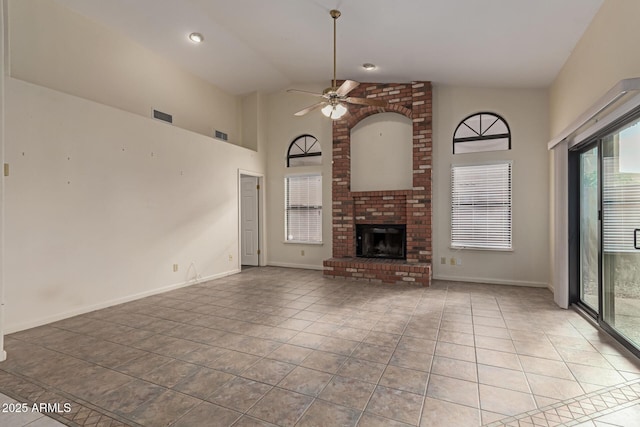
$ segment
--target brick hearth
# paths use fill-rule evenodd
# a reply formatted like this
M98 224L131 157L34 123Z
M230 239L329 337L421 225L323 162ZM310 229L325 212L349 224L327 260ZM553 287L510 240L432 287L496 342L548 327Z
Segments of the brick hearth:
M348 277L361 280L397 283L415 282L426 286L430 285L431 275L432 243L431 239L432 195L431 177L432 157L432 95L430 82L415 82L410 84L377 84L363 83L349 94L352 96L381 99L388 101L388 107L378 107L349 105L349 111L342 119L333 122L333 258L324 261L324 275L331 277ZM409 190L350 192L351 171L350 166L350 134L353 127L367 117L382 112L395 112L410 118L413 123L413 187ZM406 224L406 260L386 260L359 258L355 256L355 224Z

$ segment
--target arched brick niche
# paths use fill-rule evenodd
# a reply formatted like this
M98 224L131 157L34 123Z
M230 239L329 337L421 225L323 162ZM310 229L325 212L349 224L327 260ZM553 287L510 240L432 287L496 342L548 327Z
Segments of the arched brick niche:
M415 82L403 84L385 84L363 83L349 94L355 97L383 99L389 103L387 107L349 105L349 111L342 119L333 122L333 165L332 178L333 258L324 261L324 275L332 277L347 277L370 281L389 282L415 282L426 286L430 285L432 254L432 180L432 90L430 82ZM350 139L351 129L367 116L384 112L394 112L404 115L413 121L413 185L412 190L352 192L350 188L351 177L350 162ZM356 224L406 224L406 260L380 260L356 257L356 247L355 234Z

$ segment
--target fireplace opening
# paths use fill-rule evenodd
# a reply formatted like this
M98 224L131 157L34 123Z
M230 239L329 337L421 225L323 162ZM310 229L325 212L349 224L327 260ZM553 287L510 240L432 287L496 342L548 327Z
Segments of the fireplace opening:
M356 224L356 256L360 257L375 258L400 259L406 259L406 225L374 225Z

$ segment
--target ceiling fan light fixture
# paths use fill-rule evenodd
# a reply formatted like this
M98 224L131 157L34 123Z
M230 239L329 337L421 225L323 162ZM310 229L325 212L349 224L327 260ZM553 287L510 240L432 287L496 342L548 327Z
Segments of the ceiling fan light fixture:
M196 44L204 41L204 37L201 33L195 32L194 32L188 35L189 40Z
M347 112L347 108L341 103L337 103L334 105L329 104L322 108L321 110L324 115L329 118L336 120L340 119Z
M348 96L349 93L358 87L361 84L352 80L344 80L338 87L336 77L336 19L342 15L338 10L331 10L330 15L333 19L333 75L332 86L326 89L321 93L317 93L292 89L287 90L287 92L293 92L308 93L317 97L323 98L324 100L294 113L295 116L302 116L321 108L323 115L334 120L341 119L348 110L344 103L352 104L383 107L387 107L387 102L380 99L362 98L358 97ZM370 67L377 68L374 64L364 63L363 67Z

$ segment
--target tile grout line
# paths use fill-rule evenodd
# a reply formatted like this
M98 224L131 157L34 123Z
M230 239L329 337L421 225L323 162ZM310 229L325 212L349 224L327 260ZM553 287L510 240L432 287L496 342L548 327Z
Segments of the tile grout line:
M555 404L548 405L536 411L532 411L504 418L495 422L484 425L493 427L504 426L511 422L533 417L540 414L544 415L547 412L564 406L568 406L572 403L577 403L594 397L598 397L610 392L635 385L639 385L639 390L636 394L636 398L612 407L606 407L601 410L595 411L589 414L582 415L579 417L574 417L574 421L585 421L592 420L597 417L605 414L615 412L620 408L628 407L640 402L640 379L636 379L614 386L606 387L600 390L577 397L566 399ZM572 415L574 413L570 411Z
M12 376L23 383L29 383L34 385L41 389L43 393L52 393L68 400L78 405L81 409L85 408L122 423L124 425L133 427L137 426L142 427L141 425L135 422L89 402L83 399L52 386L42 383L35 379L23 375L19 373L0 369L4 373ZM12 390L10 391L3 386L0 391L16 400L28 401L33 404L37 402L28 396L23 396ZM64 415L55 412L44 414L64 424L73 426L78 425L74 420L64 417ZM76 413L79 411L73 411Z
M233 350L235 347L244 349L238 353L257 356L253 363L240 370L233 374L233 378L220 386L226 384L234 378L241 378L260 383L270 385L268 391L263 395L248 409L244 411L233 409L234 412L241 413L240 417L232 422L237 425L244 416L256 418L247 413L257 404L263 400L266 395L275 389L291 391L278 386L281 379L274 385L267 382L255 380L248 378L242 376L245 372L264 360L273 360L285 363L291 362L268 357L271 353L284 345L289 344L292 338L284 339L289 335L283 330L278 332L275 328L285 328L278 326L284 322L293 319L302 312L308 312L310 318L312 313L322 314L324 317L333 313L332 309L338 310L334 320L338 320L338 316L342 317L340 327L349 327L357 329L362 329L364 336L361 340L353 339L362 335L354 335L356 331L350 331L345 329L345 334L338 337L348 341L353 341L355 344L354 348L350 350L346 347L340 346L340 342L335 343L331 341L329 348L333 349L326 352L333 354L338 354L345 357L344 361L337 367L335 373L330 373L328 381L316 395L306 395L311 397L308 405L295 422L299 422L308 412L312 405L319 401L323 402L332 403L318 397L336 377L342 376L339 373L349 359L356 359L353 354L359 346L364 344L367 337L373 333L373 329L366 329L364 324L358 324L357 321L359 317L365 318L367 313L371 316L371 320L374 320L374 314L377 314L379 309L384 309L384 316L404 315L403 310L412 309L407 300L398 299L394 299L392 292L386 292L387 288L383 289L385 292L377 292L379 288L371 289L372 293L368 294L360 292L351 295L345 292L345 285L341 285L336 288L339 292L337 296L331 296L330 289L326 289L314 284L314 279L307 279L299 286L294 286L292 282L287 281L283 284L266 287L264 291L254 291L249 287L255 283L237 281L220 286L216 286L215 291L220 291L221 295L220 305L202 304L209 305L213 308L221 310L221 317L217 320L225 320L225 322L219 324L222 329L207 326L203 323L198 325L192 322L184 313L188 313L194 307L186 302L194 302L196 299L188 297L184 288L181 292L173 294L177 297L173 303L170 297L164 298L164 302L158 305L163 317L159 317L144 315L160 322L160 327L175 325L172 328L158 332L149 330L152 336L178 338L183 338L175 334L180 332L179 328L183 326L192 326L201 327L205 329L219 331L224 334L237 335L242 341L241 346L237 346L235 341L229 341L231 348L223 347L218 347L226 351ZM446 314L445 309L447 299L458 294L458 288L452 288L447 286L443 289L438 289L438 291L443 291L444 296L440 294L436 295L432 302L438 301L439 313L439 317L428 317L436 313L437 307L426 304L420 305L424 302L429 302L427 297L429 293L424 291L414 295L419 297L419 301L408 314L408 319L404 324L400 333L394 332L393 335L397 334L399 338L391 348L391 358L399 348L399 344L403 338L418 338L427 336L419 333L420 329L416 330L412 337L405 336L413 320L417 318L428 321L430 326L434 324L435 319L438 319L435 337L435 342L429 365L427 379L424 385L424 392L422 398L421 404L417 406L418 400L417 398L413 410L419 406L421 407L418 416L418 424L424 421L422 417L426 402L428 386L432 380L432 373L436 350L440 338L447 338L443 335L446 331L440 329ZM135 378L140 376L130 375L105 365L116 366L120 366L107 361L102 357L97 357L102 363L91 362L84 359L90 356L86 355L84 350L79 353L75 352L78 356L62 352L58 350L50 350L74 359L82 360L96 366L101 366L106 369L117 372ZM581 396L603 396L601 403L607 406L611 403L610 398L620 401L624 398L628 399L636 394L629 394L619 395L614 393L617 389L610 387L606 389L601 389L596 392L589 393ZM373 390L357 418L356 422L361 422L362 418L367 407L371 402L377 388L382 387L381 383L386 371L390 366L390 359L383 367L382 372L375 382L364 381L373 385ZM475 334L474 307L471 303L471 324L474 338L473 343L476 360L475 369L477 384L478 400L480 383L477 358L479 349L477 346L479 336ZM70 329L54 327L59 331L65 331L75 335L80 335L90 337L93 339L104 339L104 343L111 340L102 338L98 335L89 335L89 332L76 332L81 325L78 321L74 324L70 323L66 324ZM471 302L476 298L477 306L476 310L490 309L488 305L490 301L481 299L481 295L472 290L466 290L465 296ZM188 363L209 369L221 370L213 367L212 363L204 364L206 362L190 362L185 359L172 356L166 356L173 360L180 362ZM102 316L93 318L88 318L105 324L115 325L113 329L117 331L117 326L128 326L121 323L117 323L107 317ZM368 307L367 304L374 302L378 295L386 297L391 296L392 300L386 300L386 308L382 305ZM242 311L242 306L240 303L244 297L251 300L252 307L257 307L258 304L263 304L255 310L263 310L259 311L252 310ZM486 295L496 302L500 300L506 301L507 304L511 301L509 295L496 293ZM263 350L271 347L260 342L250 343L247 339L256 339L269 341L277 345L275 350L269 351ZM269 299L269 292L273 292L276 298L278 292L284 292L288 295L280 301L282 302L278 305L271 305L278 302L274 299ZM282 320L276 324L279 318L273 317L252 317L251 321L242 318L243 314L246 315L254 312L260 314L267 316L277 316ZM116 342L113 343L151 354L159 354L164 356L167 353L145 350ZM192 339L185 337L188 341L199 344L208 345L217 341L215 339L207 341ZM116 316L119 314L126 314L135 313L135 310L110 311L110 316ZM554 410L562 407L562 401L555 404L551 404L541 408L547 410L552 411L548 407ZM143 312L149 312L154 304L151 303L146 305L139 304L134 307L141 307ZM27 336L28 341L23 341L18 336L17 340L33 345L38 342L37 335L34 339ZM522 360L523 356L516 351L515 352L520 367L520 371L524 373ZM253 335L249 335L251 325L259 325L269 329L256 329ZM541 318L542 322L552 327L553 316ZM328 339L332 336L326 332L316 335L321 336L320 344ZM380 416L381 418L390 420L397 416L393 413L389 413L385 412L386 416ZM292 363L295 370L310 355L306 355L301 361ZM503 307L499 303L498 306L503 323L505 320L505 312L502 311ZM175 423L184 416L190 413L198 404L196 406L171 422ZM104 334L111 336L112 328L105 326ZM302 319L310 322L309 326L320 323L319 319L313 320ZM480 404L478 404L478 415L482 423L482 409ZM206 295L213 298L216 293L212 292L203 293L199 292L200 295ZM239 322L234 328L235 333L226 329L232 326L233 322ZM293 329L286 328L287 331L291 330L296 332L294 337L305 330ZM202 336L199 331L193 330L192 338ZM343 305L340 301L341 296L348 298L348 303ZM312 351L325 351L318 348L305 347L301 346ZM405 390L398 387L390 386L383 386L395 390ZM344 351L345 348L349 354L341 353L334 353L334 350ZM410 350L420 343L413 343L409 342ZM259 301L264 298L268 298L268 303L264 304ZM601 409L602 413L607 411L611 412L613 408ZM204 399L197 397L200 402L211 402L208 400ZM582 335L584 331L572 324L578 331ZM269 337L265 337L255 334L265 334L269 332ZM530 384L527 377L527 385L532 396ZM630 404L628 402L618 405L617 408ZM536 413L540 413L540 410L527 412L527 414ZM232 291L237 284L241 285L236 291ZM553 348L557 351L556 343L551 342ZM461 298L459 308L462 309L463 300ZM167 390L173 390L172 388L160 385ZM259 351L259 353L249 353L246 351ZM368 344L372 344L378 345L375 340ZM326 309L323 311L316 311L313 309ZM207 316L206 313L200 313L202 317ZM381 340L386 337L381 336L376 339ZM339 403L335 406L347 407ZM381 320L375 316L376 323ZM512 320L520 322L515 316ZM566 400L575 402L576 398ZM354 323L346 325L352 319ZM182 331L187 333L191 331L186 329ZM350 336L349 340L341 336ZM550 336L545 333L545 336L548 340ZM157 298L148 301L156 302ZM304 304L307 308L299 308ZM166 335L172 331L174 335ZM43 345L39 345L43 349L47 349ZM211 359L216 360L223 355ZM277 335L278 339L270 338ZM450 302L455 303L455 297ZM513 346L513 338L510 334L511 340ZM452 313L456 307L452 306ZM291 326L298 326L292 322ZM314 298L316 302L307 302L313 300ZM371 355L376 356L378 354L371 353ZM297 306L293 303L300 302ZM346 311L341 311L343 306ZM176 301L183 301L182 303L174 302ZM187 396L193 396L190 394L186 393ZM576 376L572 373L574 380ZM254 289L261 289L258 286ZM38 334L31 334L32 337ZM317 370L313 368L306 368L308 369ZM235 315L232 310L236 310ZM492 317L488 313L487 317ZM174 390L179 393L184 394L184 393ZM532 307L531 312L535 311ZM147 330L142 327L141 330ZM514 417L508 417L510 420ZM596 348L597 352L601 351ZM268 284L266 280L264 284ZM16 372L20 372L19 368ZM404 411L401 415L405 415ZM299 300L304 299L304 302ZM136 319L131 318L132 321ZM380 415L375 414L376 417Z
M271 386L271 389L268 391L248 408L243 412L241 417L240 417L231 425L236 425L243 416L249 416L255 419L258 419L266 422L270 422L257 417L250 414L249 415L249 411L252 409L262 401L267 395L269 393L275 389L276 388L289 392L291 391L283 388L277 387L277 383L276 385L267 384ZM317 399L317 397L328 385L333 379L335 376L335 374L332 374L331 378L324 387L320 390L316 396L308 396L313 398L312 399L310 403L296 420L295 419L294 425L297 424ZM305 357L300 363L300 364L296 364L296 367L303 367L301 364L305 360L313 353L308 354L310 355L305 356ZM253 366L262 360L263 360L267 357L263 356L262 358L257 361L252 365L250 366ZM308 348L312 350L312 352L315 351L321 351L316 348L305 347L303 348ZM300 330L296 333L292 339L300 333L305 331L304 330L306 329ZM237 375L239 377L244 378L246 377L241 377L242 372L244 372L250 368L251 367L249 367ZM285 377L286 379L286 374L279 382L278 380L278 385ZM330 313L323 313L323 318L324 316L325 315ZM283 345L288 343L290 340L286 341L288 342L283 343ZM323 340L328 336L323 336ZM320 320L319 319L313 322L314 323ZM308 369L313 369L311 368L305 368ZM312 325L309 325L306 327L310 326ZM320 371L318 372L322 372L324 371Z
M428 374L424 389L424 393L422 397L422 401L419 412L417 426L421 424L422 419L422 415L425 403L427 397L427 393L429 382L431 378L431 371L433 366L433 362L435 355L435 349L437 345L437 339L439 334L441 321L444 308L444 301L443 305L440 311L440 318L436 335L435 344L428 371ZM405 325L398 341L394 350L394 354L397 350L400 342L405 335L408 326L412 319L415 315L417 308L423 300L425 292L424 290L418 302L414 308L411 315L409 321ZM382 377L378 380L378 384ZM387 367L390 365L387 363ZM385 370L386 373L386 367ZM374 391L375 394L375 388Z
M474 341L474 352L475 360L476 380L477 380L476 384L478 407L478 416L481 425L483 421L482 406L480 390L480 381L478 365L478 356L476 334L476 327L473 314L474 314L473 306L473 302L470 300L471 319ZM504 323L504 319L501 310L500 313L501 318ZM497 299L496 302L497 305Z
M54 351L61 354L96 365L106 369L126 375L131 377L136 380L138 378L118 371L112 367L107 367L95 362L90 362L76 356L55 350L48 349ZM265 359L267 355L262 356L253 364L237 374L231 374L235 377L245 378L252 381L256 381L241 376L242 372L244 372L257 363ZM54 328L65 331L80 335L89 336L87 337L95 338L94 336L81 332L76 332L76 331L63 328L59 328L53 325ZM186 361L178 358L173 357L171 358L175 360L180 361L187 363L192 363L195 365L203 367L208 368L207 366L196 363ZM155 384L164 388L167 390L171 390L181 394L185 394L179 391L175 390L174 391L171 387L167 387L161 384L154 383L152 380L150 383ZM248 409L241 414L243 415L247 415L248 411L260 401L262 400L262 398L257 401ZM172 337L161 332L154 332L150 337L158 335L167 336ZM198 406L199 404L193 407L179 418L181 418L190 412ZM257 381L258 382L271 386L271 389L267 393L276 387L274 385ZM173 321L173 320L160 317L154 317L157 319L165 320L169 320ZM205 399L196 398L202 401L199 403L205 402L209 402ZM118 324L118 323L103 320L104 322L109 323ZM220 386L222 386L233 380L232 378ZM236 334L241 335L247 337L254 338L244 334ZM241 352L242 353L257 356L251 353ZM186 325L190 325L189 323L177 322ZM26 343L33 344L28 341L20 340ZM152 351L147 352L154 354L159 354ZM237 410L232 408L227 408L237 412ZM281 345L286 343L278 341ZM101 407L99 413L104 411ZM177 422L178 418L171 423ZM229 319L237 321L239 319ZM222 330L226 333L230 333L230 332ZM53 387L50 387L56 390L58 390ZM192 396L190 395L186 394L187 396ZM48 348L43 346L42 346L44 348ZM146 349L142 351L147 351ZM132 422L131 420L127 422ZM298 312L300 311L302 310L298 310ZM110 342L112 341L106 340ZM108 414L104 414L108 416ZM171 308L173 307L168 307ZM163 331L166 332L168 331ZM191 341L194 342L196 341ZM131 347L134 348L136 347ZM223 347L218 347L221 348ZM227 350L229 349L224 349Z
M558 355L571 374L571 375L574 380L578 385L583 392L582 396L587 394L582 384L578 379L573 371L568 365L566 360L558 350L558 346L550 340L546 331L544 331L545 336L549 341L551 345ZM571 324L572 327L579 333L581 337L583 337L582 333L578 330ZM596 350L597 353L600 354L600 352Z
M313 396L306 395L312 397L312 401L297 419L295 423L299 422L304 416L308 411L311 406L318 400L324 402L326 402L323 399L319 398L320 394L324 391L333 380L335 378L339 376L338 373L339 371L349 359L358 347L358 346L365 341L353 341L359 344L347 355L339 353L334 353L328 350L327 353L341 355L346 357L346 360L337 368L336 373L332 373L331 377L325 386L319 391L317 395ZM261 401L263 400L266 395L272 390L276 388L286 391L291 391L286 389L278 387L277 383L276 385L272 385L272 388L249 408L242 414L245 415L252 416L248 412ZM374 390L368 400L364 407L360 412L357 422L359 422L372 396L375 391L375 387L377 387L382 376L382 374L377 383L374 386ZM305 368L320 372L326 372L311 368L307 368L303 366L298 364L297 366ZM317 348L304 347L310 349L313 351L324 351ZM348 409L354 409L347 406L336 404ZM259 361L266 358L265 356L254 363L255 366ZM367 337L374 330L368 330ZM324 338L329 338L330 336L326 335L322 335L324 340ZM304 332L306 328L299 331L297 333ZM322 317L314 322L312 323L319 322ZM311 354L301 361L302 362L308 358ZM343 322L338 326L344 326L344 322ZM323 314L325 315L332 314L328 312ZM403 330L403 334L406 329L406 324ZM344 339L348 341L352 341L354 340ZM393 349L397 348L398 343L396 343L396 347ZM233 423L236 424L239 420ZM353 315L349 316L353 318ZM320 323L326 323L325 321ZM358 327L353 329L359 329ZM241 374L237 375L241 377ZM328 401L327 401L329 403L333 403Z
M419 427L422 423L422 418L427 397L428 389L430 383L432 379L432 371L434 362L436 355L436 351L438 344L438 339L440 335L441 327L444 315L446 304L447 299L449 294L449 287L446 287L445 293L440 310L440 317L438 323L437 331L435 339L435 344L431 361L429 368L429 373L425 387L424 394L420 410L418 424Z
M452 402L454 404L471 408L476 409L477 411L478 420L482 423L482 411L479 386L480 388L480 383L478 367L479 363L478 362L477 343L474 318L473 303L472 299L470 294L469 299L469 308L472 332L473 338L473 342L474 366L476 377L476 381L474 381L477 395L477 407L473 407L468 405L456 402ZM448 375L442 374L438 374L440 375L460 380L460 377L452 377ZM448 356L440 356L438 357L452 358ZM459 359L452 359L455 360L461 360ZM464 381L470 381L465 379Z
M538 402L535 397L536 396L532 389L530 381L526 371L522 362L521 355L516 346L513 337L511 333L511 328L509 328L507 323L505 320L505 326L509 334L511 342L514 348L517 359L522 373L525 379L529 393L536 407L536 409L540 409ZM502 317L504 322L504 317L501 307L500 310ZM545 336L546 338L546 331Z
M377 389L380 385L380 381L384 375L394 354L397 350L399 344L403 337L409 323L410 323L411 319L415 313L415 306L409 319L404 326L402 331L399 335L400 337L393 348L393 351L382 373L374 385L373 391L369 397L356 421L355 425L357 426L360 422L365 413L367 408ZM370 330L368 335L374 330ZM421 297L420 299L422 299L422 295ZM426 394L426 388L425 391ZM378 362L373 362L376 363ZM382 417L385 418L387 417ZM400 420L395 420L398 421Z

